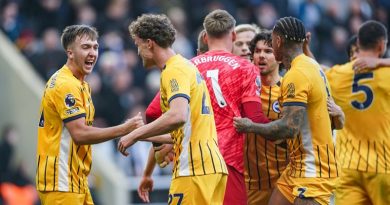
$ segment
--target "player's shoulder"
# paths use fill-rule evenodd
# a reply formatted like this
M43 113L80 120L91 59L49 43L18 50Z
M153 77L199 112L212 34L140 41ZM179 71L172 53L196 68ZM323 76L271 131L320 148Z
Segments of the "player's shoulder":
M380 66L382 67L378 67L378 68L373 70L372 72L377 73L381 73L379 74L389 76L390 74L390 66Z
M305 83L311 82L311 80L313 77L313 73L312 72L297 68L290 68L285 74L282 82L288 82ZM282 84L283 86L283 83Z
M321 70L321 67L319 63L314 59L303 54L302 54L293 59L293 60L291 64L291 68L293 68L289 70L294 70L294 72L297 71L303 73L307 73L307 74L315 72L316 74L317 72L317 70Z
M353 61L342 64L338 64L333 66L325 72L325 73L328 79L329 78L346 75L347 74L352 74L354 73L353 69L353 65L354 61Z
M73 81L69 75L64 68L60 68L62 69L57 70L49 79L47 83L47 87L51 89L57 89L65 84L70 83Z
M179 69L185 67L189 68L193 68L194 66L194 64L188 59L184 57L179 54L176 55L170 58L166 64L166 69L168 68L172 69L171 68Z
M57 93L70 92L80 91L84 88L82 84L77 78L73 76L72 72L68 69L69 70L62 68L52 75L52 76L49 80L46 86L46 90L47 94L53 93ZM89 90L90 88L88 83L84 82L87 89Z

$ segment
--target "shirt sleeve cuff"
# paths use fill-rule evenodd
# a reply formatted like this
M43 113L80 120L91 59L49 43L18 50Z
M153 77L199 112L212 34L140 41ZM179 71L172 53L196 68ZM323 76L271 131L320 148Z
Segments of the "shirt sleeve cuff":
M178 97L182 97L187 99L189 103L190 101L190 97L188 95L181 93L173 95L170 99L169 97L168 104L174 99Z
M83 113L76 115L62 120L64 121L62 122L66 123L80 118L85 117L86 117L86 114L84 113Z
M281 106L298 106L307 107L307 104L302 102L286 102Z

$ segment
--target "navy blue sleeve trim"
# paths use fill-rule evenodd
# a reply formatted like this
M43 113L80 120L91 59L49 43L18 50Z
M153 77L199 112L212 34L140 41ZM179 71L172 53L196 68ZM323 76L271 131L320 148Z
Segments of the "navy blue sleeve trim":
M302 102L286 102L285 104L284 102L282 106L301 106L306 108L307 106L307 104Z
M176 94L171 97L168 101L168 104L174 99L178 97L182 97L187 99L189 103L190 101L190 97L189 96L185 94L179 93L180 94Z
M80 118L85 117L86 117L86 114L84 113L80 113L82 114L77 115L64 119L63 120L64 123L66 123Z

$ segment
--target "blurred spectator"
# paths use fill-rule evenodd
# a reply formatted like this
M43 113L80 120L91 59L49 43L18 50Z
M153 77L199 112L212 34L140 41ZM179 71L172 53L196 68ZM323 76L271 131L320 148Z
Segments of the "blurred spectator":
M2 9L1 10L1 17L0 15L1 28L10 39L14 42L16 41L16 40L20 35L22 27L21 17L19 15L19 5L15 2L10 2Z
M5 178L11 170L11 162L14 151L14 147L19 137L17 131L13 125L6 125L2 130L0 146L0 182L2 182L6 180Z
M306 31L311 31L311 33L314 29L320 22L322 14L322 10L321 7L317 1L318 0L307 0L303 2L302 2L299 7L299 11L298 15L299 19L301 19L305 26Z
M84 4L79 7L78 6L77 14L77 18L76 23L79 24L83 24L95 26L97 20L96 13L95 9L91 6L87 4Z
M28 0L30 1L25 0L23 6L23 10L30 22L33 26L35 34L39 36L48 28L54 27L61 30L67 25L69 25L76 20L74 19L75 15L75 11L68 1L58 0Z
M39 204L37 191L32 183L29 179L26 173L26 167L22 164L18 165L15 170L12 165L16 165L13 155L14 153L14 147L19 139L20 137L17 129L12 125L8 125L3 128L0 145L0 203L4 203L6 205L28 205Z
M99 32L104 33L110 31L117 31L123 33L127 32L127 28L129 24L129 16L130 18L129 11L129 1L127 0L110 0L103 14L104 15L98 15L98 20L97 27L99 28Z
M189 59L193 57L195 53L194 54L195 51L191 44L191 42L187 39L186 34L187 33L186 26L186 21L187 21L185 13L183 9L179 7L174 7L170 9L169 9L167 15L176 29L177 33L176 34L176 39L173 45L173 48L176 52Z
M273 28L274 24L278 18L278 15L272 4L268 3L264 3L257 7L255 12L257 15L256 14L256 19L258 23L260 28L271 29Z
M352 0L351 2L350 0L349 15L347 20L349 28L352 34L357 34L358 29L361 24L365 21L371 18L372 12L370 5L364 0Z
M42 41L36 53L33 54L30 58L30 60L41 76L46 80L47 80L56 72L58 68L62 67L66 62L66 54L62 47L60 43L60 34L57 28L47 28L43 33Z
M325 65L333 66L331 65L338 64L342 64L348 61L348 57L345 51L346 45L349 38L348 33L345 29L346 28L342 27L338 26L339 27L333 27L331 31L331 41L327 43L324 43L322 47L322 51L323 55L320 56L321 62L322 60Z

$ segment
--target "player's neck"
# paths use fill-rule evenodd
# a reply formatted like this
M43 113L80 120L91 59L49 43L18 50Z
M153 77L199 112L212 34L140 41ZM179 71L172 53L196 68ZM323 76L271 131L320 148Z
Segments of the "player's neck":
M75 77L82 82L84 81L85 75L81 72L80 71L74 63L75 62L71 61L68 59L66 63L66 65L72 73L74 77Z
M172 48L160 48L155 51L155 57L154 59L157 67L161 70L163 70L167 62L172 56L176 55L176 54Z
M208 46L210 51L225 51L231 53L233 49L233 41L232 43L231 39L223 38L225 39L213 39L209 38L208 41Z
M268 86L272 86L276 84L276 83L280 81L280 77L278 71L278 69L276 69L271 73L270 73L267 75L261 75L261 79L262 85Z
M285 67L289 70L291 67L291 63L294 59L295 58L303 53L303 50L301 45L299 44L295 45L291 45L287 48L285 48L285 51L283 53L283 57L282 62Z
M381 57L379 53L372 50L364 50L360 49L358 53L358 57L372 57L377 58Z

